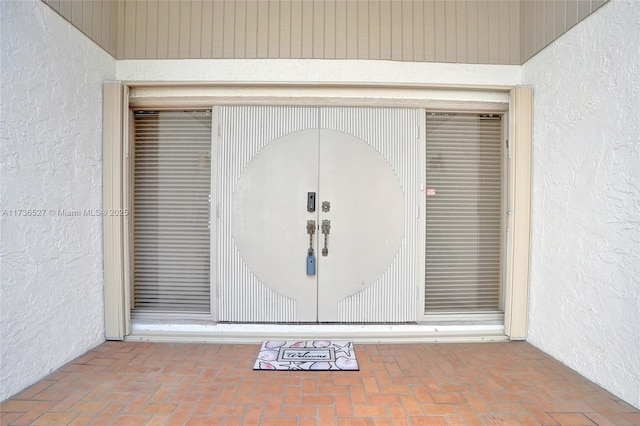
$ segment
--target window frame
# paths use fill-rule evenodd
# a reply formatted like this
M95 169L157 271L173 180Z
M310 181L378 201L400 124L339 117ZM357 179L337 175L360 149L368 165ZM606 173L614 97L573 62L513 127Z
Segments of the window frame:
M508 137L506 131L508 127L508 110L499 113L492 113L492 115L499 116L501 123L501 133L499 142L502 146L500 160L501 175L500 214L500 251L499 255L500 269L497 279L498 283L499 300L497 309L482 310L438 311L428 311L424 308L423 322L428 323L438 323L454 321L462 322L487 321L491 322L503 320L505 299L504 294L505 283L506 247L506 224L508 199L507 195L509 155L505 152L505 141ZM481 111L436 111L430 109L425 112L428 117L430 113L443 114L457 114L476 115L485 114ZM429 142L425 140L425 157ZM425 165L425 185L428 171ZM426 198L425 201L425 216L422 220L426 221ZM430 138L427 130L425 139ZM427 284L425 279L425 294ZM426 296L423 301L426 306ZM425 271L427 265L425 260Z

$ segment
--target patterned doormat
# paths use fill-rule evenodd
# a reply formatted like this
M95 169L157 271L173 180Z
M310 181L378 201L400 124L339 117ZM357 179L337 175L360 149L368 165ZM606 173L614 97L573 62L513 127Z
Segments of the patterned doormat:
M284 370L288 371L295 370L322 371L358 371L359 368L352 342L345 341L314 340L316 341L264 341L253 368L255 370Z

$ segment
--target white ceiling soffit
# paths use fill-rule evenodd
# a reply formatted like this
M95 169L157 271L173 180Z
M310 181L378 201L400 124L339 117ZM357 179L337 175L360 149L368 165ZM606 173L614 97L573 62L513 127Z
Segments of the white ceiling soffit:
M604 0L573 0L557 1L535 0L503 1L496 0L458 1L421 0L381 1L316 0L311 2L270 0L262 1L231 1L101 0L42 0L117 59L355 59L478 64L520 65L608 1Z

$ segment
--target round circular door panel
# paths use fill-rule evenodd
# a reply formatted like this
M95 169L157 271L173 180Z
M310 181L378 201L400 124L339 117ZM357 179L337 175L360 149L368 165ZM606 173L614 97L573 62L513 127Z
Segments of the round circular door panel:
M234 191L232 202L232 234L243 261L261 282L280 294L297 301L298 309L316 310L321 320L332 320L337 303L373 284L392 264L402 243L405 226L404 195L398 178L385 158L363 140L344 132L322 129L309 129L288 134L272 141L255 156L244 169ZM306 262L311 245L316 263L316 275L307 275ZM307 192L315 192L316 210L310 213L307 208ZM307 222L315 220L315 232L311 237L307 232ZM328 234L322 234L322 223L328 224Z

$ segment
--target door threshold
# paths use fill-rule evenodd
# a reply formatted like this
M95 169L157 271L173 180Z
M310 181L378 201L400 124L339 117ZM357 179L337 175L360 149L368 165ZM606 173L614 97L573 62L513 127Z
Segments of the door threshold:
M166 324L154 322L137 322L132 325L132 333L124 338L128 341L231 343L254 344L267 340L347 340L359 343L426 343L449 342L493 342L510 340L505 334L503 325L440 325L406 324L300 324L293 325L277 324L206 324L198 323Z

